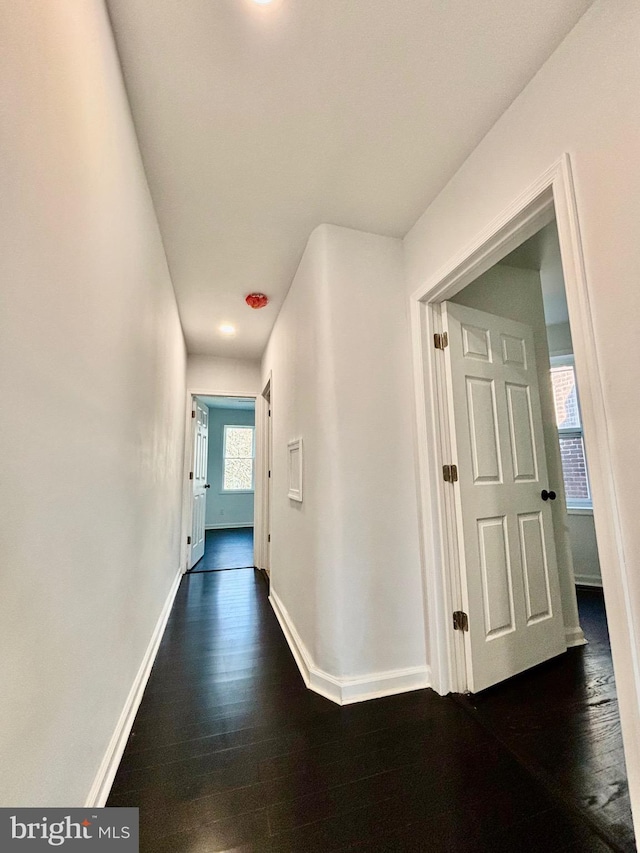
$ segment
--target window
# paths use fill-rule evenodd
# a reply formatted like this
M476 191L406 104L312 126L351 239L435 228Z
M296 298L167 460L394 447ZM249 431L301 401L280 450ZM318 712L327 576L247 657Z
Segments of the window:
M255 451L254 426L240 426L224 425L223 452L223 477L222 490L239 492L254 491L254 463Z
M590 487L584 447L581 416L576 384L573 356L551 357L551 375L562 462L565 490L568 509L592 508Z

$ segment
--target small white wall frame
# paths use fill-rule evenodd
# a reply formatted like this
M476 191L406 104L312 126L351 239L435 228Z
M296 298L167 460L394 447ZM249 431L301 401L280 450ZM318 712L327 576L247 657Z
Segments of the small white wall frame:
M303 497L303 442L301 437L288 442L288 498L302 503Z

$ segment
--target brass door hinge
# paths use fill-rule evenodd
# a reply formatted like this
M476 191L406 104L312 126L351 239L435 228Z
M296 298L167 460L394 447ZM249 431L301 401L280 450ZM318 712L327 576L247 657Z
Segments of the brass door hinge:
M196 413L195 410L192 410L191 415L192 418L195 418L196 417Z
M437 349L444 350L448 345L448 335L447 331L442 333L434 333L434 347Z
M462 611L455 611L453 614L453 626L454 630L459 631L468 632L468 617L466 613Z
M456 465L443 465L443 478L445 482L454 483L458 481L458 470Z

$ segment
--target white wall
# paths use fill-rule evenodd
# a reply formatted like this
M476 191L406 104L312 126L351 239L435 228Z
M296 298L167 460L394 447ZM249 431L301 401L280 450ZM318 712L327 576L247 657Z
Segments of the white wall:
M544 301L545 316L548 324L558 324L568 322L568 311L562 261L557 224L554 220L537 235L540 241L539 250L539 269Z
M549 352L551 356L569 355L573 354L573 347L569 322L560 323L547 325L546 330Z
M272 371L273 474L271 582L317 666L336 678L349 678L425 666L424 604L419 563L410 360L405 301L402 291L402 247L398 240L326 225L314 230L269 342L263 362L263 380ZM299 437L304 441L304 503L287 499L287 441Z
M254 517L254 493L236 493L222 492L224 425L255 425L255 410L226 409L209 407L208 440L207 481L210 485L206 498L205 526L209 528L231 526L252 525Z
M179 567L180 495L184 424L185 352L172 287L125 96L107 17L101 1L22 0L0 4L0 97L2 101L0 186L0 374L2 471L0 501L1 570L0 575L0 806L81 806L85 801Z
M552 388L550 378L550 367L542 293L539 273L533 270L515 268L500 264L489 270L457 294L451 301L527 324L533 329L535 352L544 436L545 452L549 482L547 488L554 488L559 498L551 506L565 630L568 641L583 640L579 624L574 579L574 570L571 545L568 529L561 460L557 431Z
M601 587L602 583L593 515L589 510L568 510L568 524L573 556L575 579L578 584Z
M187 386L190 391L214 394L228 394L238 396L254 396L262 392L260 363L257 361L196 355L189 355L187 362Z
M638 713L638 670L635 649L640 619L640 574L632 568L640 563L640 527L636 521L640 512L640 459L628 449L636 447L640 403L630 390L640 386L640 359L636 358L640 320L640 289L637 285L640 255L637 227L640 216L640 113L637 96L640 85L640 5L635 0L597 1L520 95L410 231L405 240L407 290L411 293L466 247L562 154L568 151L572 161L591 306L609 426L606 439L613 455L613 481L621 523L620 542L628 568L626 590L616 565L601 560L632 799L636 813L640 813L640 717Z

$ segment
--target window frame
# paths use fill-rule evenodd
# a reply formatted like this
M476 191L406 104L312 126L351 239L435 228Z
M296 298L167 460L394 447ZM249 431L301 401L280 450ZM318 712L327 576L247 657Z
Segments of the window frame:
M552 372L554 368L570 367L573 369L576 395L576 402L580 423L580 427L559 427L556 420L556 427L559 440L563 438L580 438L582 442L584 453L586 480L589 495L587 499L569 498L566 494L566 485L565 487L566 507L568 511L584 514L593 512L592 493L586 453L584 446L584 433L579 391L576 376L574 355L570 354L550 356L550 367ZM555 412L555 394L553 390L553 380L551 379L554 402L554 414ZM563 486L564 484L564 468L562 468L563 476Z
M223 424L222 457L220 494L225 495L255 494L255 484L256 468L255 464L256 452L256 433L255 424ZM227 458L234 459L238 458L243 459L250 458L252 463L252 486L248 489L231 489L225 488L225 478L226 462ZM227 433L228 429L250 429L252 432L252 457L227 457L226 451L227 443Z

